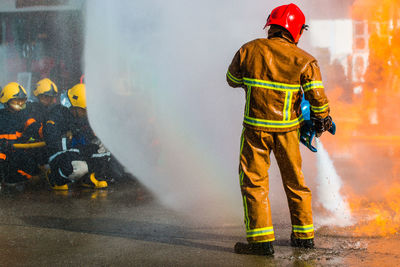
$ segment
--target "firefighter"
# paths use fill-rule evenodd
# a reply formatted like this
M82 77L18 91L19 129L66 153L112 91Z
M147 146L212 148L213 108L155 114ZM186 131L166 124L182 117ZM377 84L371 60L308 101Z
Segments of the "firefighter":
M38 174L39 170L37 167L37 159L32 151L21 149L15 149L13 144L18 143L25 143L32 140L41 138L39 133L40 125L26 110L27 92L21 85L15 82L11 82L4 87L0 94L0 102L4 105L4 109L0 109L0 159L1 173L3 181L6 185L10 185L31 180L32 176Z
M303 121L300 104L303 96L311 103L312 118L319 126L316 130L319 137L324 130L329 129L331 124L328 102L321 79L320 69L315 58L296 46L304 30L308 27L305 23L305 17L301 10L294 3L277 7L270 14L264 29L269 26L267 38L262 38L251 41L243 45L235 55L228 69L227 76L227 82L232 87L241 87L245 89L246 99L243 127L240 148L239 178L244 207L246 234L248 243L236 243L234 249L236 253L244 254L273 255L274 251L272 243L275 239L268 194L269 188L268 170L270 166L270 153L273 152L277 160L289 206L292 226L291 245L295 247L314 248L314 230L311 206L311 192L305 184L301 167L302 161L299 149L299 129Z
M41 124L45 123L47 115L51 113L51 109L57 104L58 94L58 89L55 83L47 78L45 78L37 82L35 89L33 93L38 100L38 102L27 102L27 109Z
M38 121L41 125L40 131L43 132L43 126L47 120L48 116L52 113L61 108L61 106L58 102L58 89L55 83L47 78L45 78L39 81L38 81L34 90L33 93L38 100L37 102L26 102L26 108L27 112ZM48 147L42 147L40 148L36 148L32 150L37 156L39 165L45 167L47 163L48 155Z
M87 115L85 85L83 84L77 84L68 91L68 98L71 104L70 108L62 106L58 109L50 113L44 127L44 138L50 153L48 162L50 166L50 173L48 177L50 185L54 190L68 190L73 182L79 182L82 186L94 188L107 188L109 179L107 179L110 157L110 153L95 135L92 130L89 124Z

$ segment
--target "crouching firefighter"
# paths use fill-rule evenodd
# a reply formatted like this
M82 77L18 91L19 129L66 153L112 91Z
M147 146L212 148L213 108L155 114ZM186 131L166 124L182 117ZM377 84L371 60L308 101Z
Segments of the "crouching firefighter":
M28 149L17 149L13 146L18 143L26 143L32 140L37 140L41 138L41 124L26 111L27 92L21 85L15 82L11 82L2 89L0 95L0 102L5 106L0 111L0 170L3 181L5 185L13 185L32 180L32 176L39 174L40 171L38 167L37 160L38 159L33 151Z
M48 176L50 187L55 190L68 190L71 184L77 182L84 187L97 188L104 188L108 187L108 181L107 174L110 157L110 153L95 135L92 130L89 124L87 115L85 85L83 84L77 84L68 91L68 98L71 104L70 108L64 107L56 109L49 115L44 128L44 136L49 152L49 157L50 173Z
M299 129L303 121L300 104L304 93L305 97L310 103L313 117L322 120L328 116L329 112L328 100L324 92L320 71L316 59L296 46L300 37L307 27L304 14L296 5L290 4L277 7L271 13L264 28L269 26L267 38L262 38L251 41L243 45L235 55L228 69L227 76L227 83L233 87L241 87L245 90L246 100L240 150L239 179L243 199L246 234L248 243L237 242L234 248L235 253L265 255L273 255L274 251L272 243L275 239L274 231L271 217L271 209L268 195L269 191L268 170L270 166L270 155L273 151L279 167L285 192L288 200L292 226L291 239L291 245L295 247L314 248L314 230L312 214L310 189L305 185L304 177L301 169L302 161L299 149Z

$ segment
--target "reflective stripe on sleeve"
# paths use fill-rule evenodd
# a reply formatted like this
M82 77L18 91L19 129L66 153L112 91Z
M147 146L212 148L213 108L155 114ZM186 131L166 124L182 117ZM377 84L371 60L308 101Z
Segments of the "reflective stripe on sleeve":
M302 85L304 92L305 92L315 89L323 89L324 87L322 81L312 81L307 83L306 83Z
M92 156L90 157L94 158L98 158L107 156L111 156L111 153L109 152L105 152L107 153L100 153L92 154Z
M228 71L227 73L227 77L230 78L228 79L237 84L243 84L243 79L237 78L234 76Z
M329 104L328 103L324 105L319 107L310 105L311 111L312 111L316 113L320 113L328 110L329 106Z

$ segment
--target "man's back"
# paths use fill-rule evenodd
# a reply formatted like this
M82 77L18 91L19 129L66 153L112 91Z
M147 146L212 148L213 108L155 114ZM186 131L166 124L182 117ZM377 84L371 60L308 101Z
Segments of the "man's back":
M324 93L319 89L323 89L319 68L315 59L310 55L301 49L289 38L285 32L278 29L270 30L268 39L257 39L243 45L236 54L228 70L227 79L228 83L234 87L243 87L246 91L246 104L244 120L244 125L249 128L272 132L286 132L298 129L303 120L300 105L303 94L301 87L311 86L315 87L314 94L306 96L314 106L320 107L326 105L328 101ZM316 82L320 87L314 86Z

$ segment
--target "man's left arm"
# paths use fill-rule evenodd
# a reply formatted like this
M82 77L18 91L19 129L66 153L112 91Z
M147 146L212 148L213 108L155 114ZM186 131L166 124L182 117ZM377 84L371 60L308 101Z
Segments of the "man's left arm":
M228 69L226 76L227 81L230 86L235 88L238 87L243 87L244 85L243 81L243 77L240 66L240 61L241 63L240 56L240 49L235 55Z

